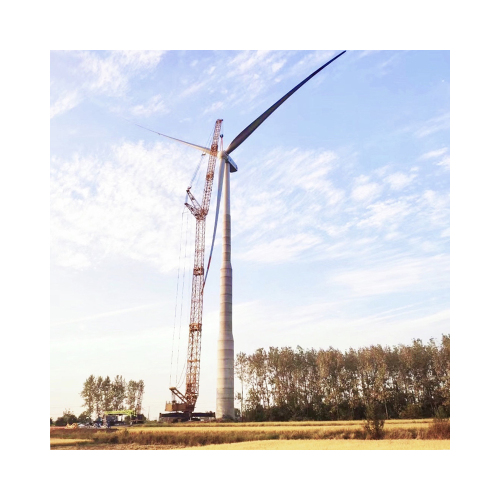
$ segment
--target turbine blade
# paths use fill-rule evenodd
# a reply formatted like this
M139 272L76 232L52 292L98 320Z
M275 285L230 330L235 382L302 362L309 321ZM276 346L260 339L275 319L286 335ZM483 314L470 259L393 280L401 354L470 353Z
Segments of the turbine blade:
M137 126L144 129L157 134L164 137L171 139L184 144L193 148L197 149L214 156L211 150L202 146L200 146L181 140L161 133L147 128L137 124L134 124Z
M233 140L225 152L229 154L233 151L245 141L267 118L282 104L294 93L302 86L323 69L347 51L344 50L315 71L290 91L266 111L247 127Z
M211 248L207 265L204 281L203 287L204 287L207 279L208 273L210 267L211 261L214 245L216 234L217 225L221 199L223 180L223 171L225 159L221 159L219 170L218 188L217 197L217 201L215 215L214 230L212 240Z

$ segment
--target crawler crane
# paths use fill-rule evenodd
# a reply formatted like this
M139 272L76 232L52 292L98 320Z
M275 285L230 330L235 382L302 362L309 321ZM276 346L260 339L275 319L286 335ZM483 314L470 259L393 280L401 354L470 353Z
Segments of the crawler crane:
M191 191L191 185L187 190L187 194L191 203L184 203L196 220L196 229L194 263L190 314L189 335L186 371L186 387L184 395L177 387L169 387L172 394L172 402L166 402L165 411L174 412L182 412L189 420L193 414L199 391L200 360L202 325L203 295L205 276L204 260L205 254L205 235L206 219L209 209L218 150L218 148L222 119L216 121L209 157L202 202L200 206Z

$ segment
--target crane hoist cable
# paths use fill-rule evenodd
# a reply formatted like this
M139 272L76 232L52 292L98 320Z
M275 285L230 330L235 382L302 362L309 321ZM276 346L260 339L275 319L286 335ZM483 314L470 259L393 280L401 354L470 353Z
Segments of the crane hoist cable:
M179 287L180 271L181 265L182 247L183 235L184 221L184 217L187 211L184 209L181 216L181 225L179 249L179 254L177 274L176 295L174 314L174 321L172 339L171 359L170 376L170 384L171 380L173 368L173 357L174 353L175 333L177 321L178 294Z
M178 347L177 351L176 372L176 379L179 366L180 348L180 341L182 329L183 319L184 294L185 284L186 268L186 264L188 259L187 252L188 247L189 223L189 217L187 217L186 224L185 234L184 249L184 256L183 260L184 264L183 269L182 283L179 320L178 337L178 341L177 343ZM171 347L174 348L174 346Z

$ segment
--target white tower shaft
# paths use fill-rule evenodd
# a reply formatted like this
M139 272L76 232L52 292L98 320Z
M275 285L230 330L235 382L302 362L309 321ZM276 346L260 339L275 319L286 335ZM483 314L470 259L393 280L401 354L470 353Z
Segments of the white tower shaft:
M230 204L230 166L223 157L221 160L223 169L222 212L222 259L220 285L220 324L218 342L217 381L216 408L216 418L229 418L234 419L234 343L232 329L232 278L231 255L231 227Z

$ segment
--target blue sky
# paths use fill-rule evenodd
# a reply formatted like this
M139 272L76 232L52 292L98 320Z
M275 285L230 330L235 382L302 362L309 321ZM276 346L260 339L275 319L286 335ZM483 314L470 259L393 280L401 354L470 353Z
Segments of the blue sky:
M231 155L240 168L231 178L233 247L235 351L251 352L259 347L281 346L349 349L373 344L392 345L449 333L450 56L448 51L349 51L300 89ZM146 51L110 52L52 51L50 61L51 131L51 416L59 416L66 407L80 414L82 402L78 394L87 375L118 375L145 381L144 408L155 418L169 398L168 387L179 375L186 356L194 220L183 212L185 190L201 158L197 152L136 127L134 123L205 146L217 118L222 118L226 146L247 124L338 51ZM199 410L214 409L220 251L218 244L206 287ZM180 272L179 296L185 272L184 301L178 303L174 330L178 267ZM202 186L199 180L193 192L201 199ZM213 203L207 233L213 225Z

